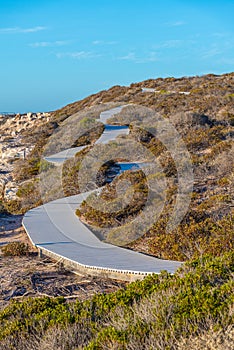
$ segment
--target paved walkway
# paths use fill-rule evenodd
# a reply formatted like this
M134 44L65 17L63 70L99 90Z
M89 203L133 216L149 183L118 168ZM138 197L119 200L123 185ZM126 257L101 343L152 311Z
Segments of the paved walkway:
M106 125L103 133L99 139L94 143L99 144L105 144L109 142L110 141L115 140L117 136L122 135L127 135L129 132L129 128L126 126L118 126L110 125L106 124L106 121L115 114L119 113L122 110L123 106L119 107L117 107L107 111L105 111L100 114L100 119L96 119ZM46 160L52 163L57 164L61 164L68 159L72 158L75 154L79 152L87 146L81 146L79 147L71 148L57 153L50 156L45 157Z
M70 261L75 262L82 266L96 268L107 271L110 270L118 272L139 273L159 273L162 269L172 273L182 264L179 262L159 259L126 249L102 242L83 224L75 214L75 210L80 206L82 202L91 192L88 192L77 195L56 200L33 209L26 213L23 220L23 225L33 244L38 247L46 250ZM128 129L124 128L118 128L116 132L111 132L107 127L97 143L110 141L118 135L128 133ZM78 151L73 149L73 151L64 151L45 159L54 162L63 162L74 155ZM120 111L122 107L118 107L108 111L101 113L100 119L103 123L114 114Z

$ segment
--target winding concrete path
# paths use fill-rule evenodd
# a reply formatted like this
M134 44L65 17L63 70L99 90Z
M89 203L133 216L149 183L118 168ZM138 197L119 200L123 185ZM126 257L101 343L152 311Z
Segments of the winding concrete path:
M76 270L96 275L104 274L110 277L131 280L136 279L148 274L158 273L162 270L166 270L173 274L177 268L181 266L180 262L159 259L126 249L102 242L83 224L75 214L75 210L80 206L82 202L91 192L87 192L81 194L59 199L45 204L29 211L25 215L23 221L23 225L32 243L46 254L61 259ZM123 127L112 128L106 124L104 133L96 143L106 143L114 139L119 135L128 133L128 128ZM49 161L56 163L62 163L84 147L78 147L78 148L60 152L55 155L45 158ZM118 107L101 113L100 118L101 122L106 123L106 120L120 111L122 107Z
M105 144L116 139L117 136L122 135L127 135L129 132L129 128L126 126L118 126L110 125L106 124L106 121L111 117L116 114L120 112L124 106L120 106L122 107L116 107L110 110L102 112L99 119L96 119L99 121L104 124L105 124L105 128L103 133L99 139L94 143L97 144ZM61 164L68 159L72 158L77 153L84 149L87 146L81 146L79 147L71 148L57 153L50 156L45 157L45 161L46 160L52 163L60 165Z

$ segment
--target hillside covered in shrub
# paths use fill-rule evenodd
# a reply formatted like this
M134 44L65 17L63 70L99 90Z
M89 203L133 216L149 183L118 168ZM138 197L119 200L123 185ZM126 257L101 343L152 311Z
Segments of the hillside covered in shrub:
M52 113L52 119L42 127L34 130L34 135L25 133L21 136L30 142L35 141L35 147L25 160L16 161L14 167L14 180L19 184L18 201L5 204L8 210L23 212L46 201L79 193L78 176L83 159L92 151L93 145L103 131L103 125L97 121L101 112L119 105L126 105L119 114L110 119L108 123L129 126L130 133L127 139L132 145L136 142L150 152L161 165L166 186L163 210L153 225L148 228L142 237L134 236L134 228L130 222L139 215L144 208L147 192L144 175L128 172L116 178L113 183L105 186L102 196L106 200L115 198L115 188L120 180L130 181L137 191L133 200L125 211L116 211L110 214L91 208L85 201L77 213L91 228L100 230L107 241L119 245L123 245L158 257L183 261L208 253L218 255L233 248L233 213L234 151L233 141L234 129L234 111L233 107L234 93L233 85L234 73L217 76L211 74L203 76L178 78L152 79L125 87L116 86L88 97ZM190 204L186 214L180 224L167 235L166 227L176 201L178 189L178 170L170 151L157 136L158 116L169 122L179 134L190 155L193 178L193 187ZM80 145L89 146L64 164L62 170L46 162L41 156ZM105 172L108 164L104 165L105 170L99 173L98 185L105 185ZM42 199L40 175L47 179ZM131 160L143 160L140 155L136 158L138 151L132 148ZM117 154L115 159L111 159L109 165L113 166L117 160L125 160ZM105 149L105 154L112 153L114 144ZM147 92L143 92L145 88L155 89Z
M115 106L126 105L119 114L114 116L108 123L129 126L130 134L118 139L118 144L139 145L149 152L161 167L162 172L151 173L151 179L156 179L157 189L163 188L152 204L156 206L163 204L163 209L155 222L139 238L134 230L134 221L144 209L149 190L144 170L127 171L114 178L111 184L106 181L106 173L112 171L118 161L126 161L121 151L111 158L115 142L105 148L105 159L110 155L110 161L103 164L97 176L97 186L104 186L100 193L94 193L82 203L76 214L103 240L161 258L188 261L173 275L163 272L158 275L149 276L142 281L132 283L114 293L96 295L85 301L70 301L63 297L55 298L46 297L11 301L0 313L0 347L4 349L34 350L123 349L192 350L199 349L231 350L234 342L233 317L233 262L234 218L233 214L234 150L233 142L234 128L234 73L217 76L211 74L203 76L176 78L152 79L125 87L117 86L93 95L53 112L50 121L30 132L24 131L22 137L26 143L34 145L33 151L25 158L14 162L14 180L18 185L18 200L2 204L7 211L22 213L44 202L80 192L78 177L82 162L93 149L93 145L103 131L103 126L98 120L100 113ZM178 167L170 151L157 135L158 121L163 119L175 128L189 153L193 172L193 188L186 214L176 228L167 233L167 225L176 202L179 185ZM67 148L81 145L88 146L59 168L42 159L44 155L49 155ZM147 161L152 162L152 158L147 159L130 146L128 151L135 161ZM101 200L105 203L103 212L100 207L89 205ZM124 187L127 183L131 183L131 190ZM118 204L122 202L128 204L123 208Z

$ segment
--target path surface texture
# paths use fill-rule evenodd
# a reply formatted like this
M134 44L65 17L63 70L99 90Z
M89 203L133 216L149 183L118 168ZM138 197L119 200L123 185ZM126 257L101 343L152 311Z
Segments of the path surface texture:
M81 266L83 273L86 268L88 273L93 270L93 274L100 275L100 271L105 272L107 276L118 278L118 274L125 275L127 280L137 279L141 275L158 273L162 270L166 270L173 274L177 268L181 266L180 262L159 259L143 254L102 242L80 221L75 212L82 202L91 193L88 192L77 195L63 198L50 202L28 211L25 215L23 221L23 225L30 239L35 246L44 253L55 257L72 264L78 271ZM129 133L128 127L116 127L105 125L105 129L102 135L96 143L106 143L114 139L119 135ZM76 152L84 148L83 146L77 148L64 151L48 157L46 159L54 163L63 163L65 160L74 156ZM105 124L108 118L121 111L121 106L101 113L99 120ZM129 276L136 276L130 279ZM125 280L125 277L120 278Z

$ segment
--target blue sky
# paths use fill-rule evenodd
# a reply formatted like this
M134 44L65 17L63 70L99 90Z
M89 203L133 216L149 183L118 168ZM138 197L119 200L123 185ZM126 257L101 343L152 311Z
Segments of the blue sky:
M233 71L234 63L234 1L166 0L124 0L85 0L42 0L38 1L26 0L0 0L0 65L0 112L10 111L15 112L53 110L91 94L115 85L125 85L150 78L173 76L177 77L212 73L219 74Z

